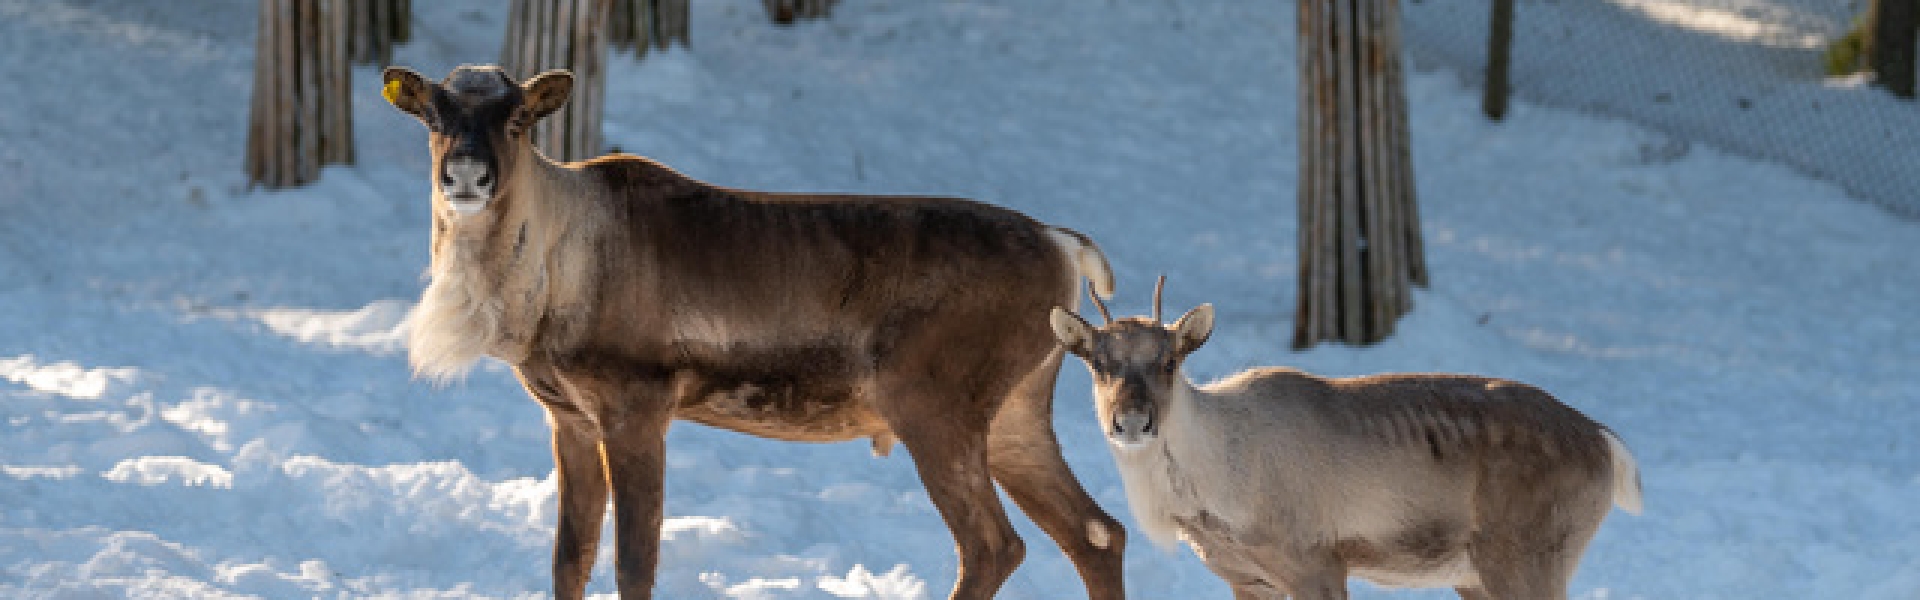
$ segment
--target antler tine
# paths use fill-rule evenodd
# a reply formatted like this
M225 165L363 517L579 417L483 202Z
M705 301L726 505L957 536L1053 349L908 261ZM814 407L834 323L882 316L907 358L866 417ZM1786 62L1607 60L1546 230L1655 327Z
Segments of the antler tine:
M1163 273L1158 277L1155 288L1153 297L1152 316L1155 323L1162 323L1162 294L1166 277Z
M1087 291L1094 304L1103 318L1105 324L1110 324L1113 320L1108 309L1095 290L1092 282L1090 279L1087 283Z

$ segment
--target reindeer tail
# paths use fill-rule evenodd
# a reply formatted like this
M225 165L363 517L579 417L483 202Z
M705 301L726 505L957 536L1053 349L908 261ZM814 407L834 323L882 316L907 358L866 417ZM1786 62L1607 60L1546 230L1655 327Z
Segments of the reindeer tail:
M1641 513L1643 508L1641 483L1636 461L1622 441L1610 430L1603 430L1611 456L1613 501L1615 505L1628 512L1637 515Z
M1059 227L1049 227L1047 233L1069 260L1077 274L1073 283L1074 288L1078 288L1078 277L1084 277L1091 283L1094 290L1101 298L1111 298L1114 293L1114 277L1108 260L1099 248L1084 234L1070 229Z

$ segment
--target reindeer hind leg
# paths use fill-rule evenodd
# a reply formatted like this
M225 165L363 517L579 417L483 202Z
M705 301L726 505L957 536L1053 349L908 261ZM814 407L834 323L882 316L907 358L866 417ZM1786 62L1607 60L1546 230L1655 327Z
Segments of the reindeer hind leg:
M950 410L965 412L968 402L958 394L930 392L926 388L882 385L881 413L910 454L927 493L953 535L959 555L959 572L950 599L991 599L1024 558L1024 544L1008 520L989 477L986 455L986 424L984 419L957 418Z
M1126 534L1121 523L1106 513L1087 493L1066 464L1052 426L1052 391L1062 354L1057 348L1041 366L1033 371L1016 388L995 416L988 440L988 462L993 477L1020 508L1056 542L1075 565L1092 599L1124 599L1122 568Z
M1500 516L1477 524L1469 549L1485 598L1564 599L1579 561L1611 504L1610 489L1587 473L1555 471L1537 466L1531 477L1520 482L1484 487L1476 494L1475 502L1480 514ZM1499 472L1528 474L1521 468L1510 468ZM1530 489L1534 494L1512 493L1517 489Z

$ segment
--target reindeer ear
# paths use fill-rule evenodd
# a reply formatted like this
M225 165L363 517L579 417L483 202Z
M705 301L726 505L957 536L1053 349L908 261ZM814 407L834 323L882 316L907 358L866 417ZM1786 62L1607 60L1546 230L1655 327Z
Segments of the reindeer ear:
M1211 304L1203 304L1187 312L1173 326L1175 333L1175 353L1183 356L1197 349L1209 339L1214 326L1214 311Z
M1092 336L1091 326L1084 320L1073 313L1055 306L1050 313L1050 323L1057 340L1070 352L1079 356L1085 356L1090 349Z
M430 125L428 111L433 85L415 71L404 67L392 66L383 70L383 97L397 108Z
M523 104L515 118L516 124L526 129L564 106L570 95L573 82L573 78L569 71L556 69L544 72L534 77L522 85L523 97Z

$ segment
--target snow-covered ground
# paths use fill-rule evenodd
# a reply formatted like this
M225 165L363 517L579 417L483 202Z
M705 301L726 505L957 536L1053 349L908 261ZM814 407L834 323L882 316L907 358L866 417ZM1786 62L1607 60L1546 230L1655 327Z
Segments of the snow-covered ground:
M1109 252L1122 280L1116 312L1144 313L1153 275L1170 272L1169 311L1215 302L1220 329L1189 367L1202 379L1256 364L1287 364L1333 375L1429 369L1483 373L1532 381L1620 431L1642 461L1648 513L1612 516L1592 546L1572 591L1580 598L1920 598L1920 333L1919 226L1780 165L1754 161L1634 125L1520 102L1504 125L1482 121L1475 91L1448 72L1413 73L1408 80L1417 175L1434 282L1395 338L1377 347L1285 352L1295 282L1293 9L1266 1L1089 3L1075 0L847 0L832 21L775 29L752 0L696 1L694 49L614 62L607 105L609 141L717 183L770 189L940 193L979 197L1091 233ZM427 235L424 131L380 100L373 69L355 71L359 166L328 169L318 185L284 192L247 191L241 176L253 1L0 0L0 225L0 597L497 597L545 594L554 494L543 416L496 363L445 389L411 379L394 332L421 286ZM787 445L689 425L671 434L661 598L939 597L953 581L952 544L903 455L876 460L865 444ZM500 3L417 3L416 40L397 60L436 76L460 62L491 62L503 29ZM1085 370L1070 362L1060 388L1058 427L1075 471L1112 513L1126 515L1125 500L1089 408ZM1226 591L1187 550L1162 551L1136 537L1126 566L1135 598L1225 597ZM1047 600L1082 594L1069 562L1023 518L1030 556L1001 596ZM1358 597L1448 598L1445 592L1389 592L1355 584ZM591 590L612 592L604 564Z

